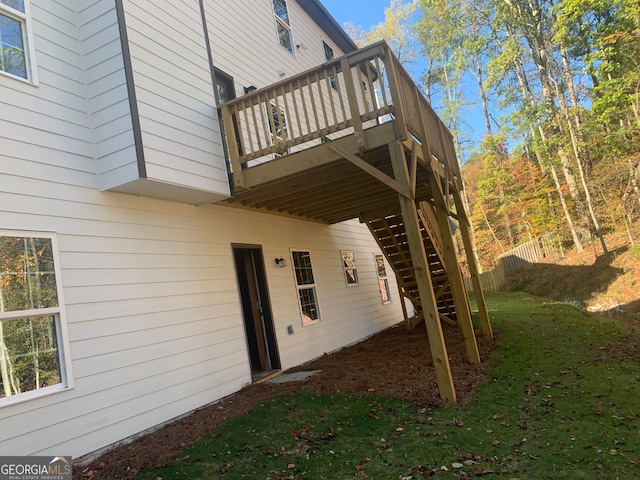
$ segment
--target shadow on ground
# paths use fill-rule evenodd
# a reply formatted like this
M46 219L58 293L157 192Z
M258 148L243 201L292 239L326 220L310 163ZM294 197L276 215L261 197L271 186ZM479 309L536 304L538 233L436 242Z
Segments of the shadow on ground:
M582 305L599 293L604 292L618 277L624 273L624 269L612 266L612 264L617 257L628 250L628 246L623 246L597 258L592 265L563 265L543 263L531 263L525 262L524 268L517 272L508 276L506 290L526 292L537 296L575 303Z
M631 249L628 245L624 245L594 259L595 256L583 255L582 258L574 256L572 265L541 263L532 264L518 259L523 268L514 274L508 275L504 290L525 292L533 295L572 303L593 313L624 317L633 325L640 324L640 272L638 252ZM585 264L575 264L581 261Z

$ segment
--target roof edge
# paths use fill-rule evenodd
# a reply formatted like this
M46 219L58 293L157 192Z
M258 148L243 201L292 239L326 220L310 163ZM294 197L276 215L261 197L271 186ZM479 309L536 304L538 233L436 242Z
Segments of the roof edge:
M357 50L358 47L334 18L319 0L296 0L301 7L327 34L330 38L345 54Z

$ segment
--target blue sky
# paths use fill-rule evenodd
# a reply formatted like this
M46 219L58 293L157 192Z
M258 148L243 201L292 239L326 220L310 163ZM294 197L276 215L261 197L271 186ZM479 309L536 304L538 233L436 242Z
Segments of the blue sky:
M365 30L369 30L372 25L376 25L384 20L384 9L390 5L390 0L321 0L326 9L331 13L341 26L346 22L352 22L356 25L361 25Z
M369 31L372 26L384 21L384 9L390 6L391 0L320 0L325 7L333 16L342 27L346 21L362 26L365 31ZM466 91L467 101L471 102L462 114L461 123L462 134L460 139L464 145L463 160L468 153L470 147L477 145L484 135L484 124L477 104L477 97L475 84L468 84L468 91ZM419 76L421 73L419 65L412 74ZM433 106L438 112L437 98Z

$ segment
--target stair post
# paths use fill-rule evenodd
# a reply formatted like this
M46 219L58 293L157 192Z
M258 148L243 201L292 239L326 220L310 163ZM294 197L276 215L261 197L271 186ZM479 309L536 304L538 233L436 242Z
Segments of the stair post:
M398 197L400 204L412 261L414 273L418 288L426 327L438 384L440 395L451 403L456 403L456 395L444 337L436 305L436 301L427 258L421 233L416 205L414 200L399 193ZM410 180L403 148L399 142L391 142L389 146L394 176L397 181L409 187Z
M449 223L449 209L445 203L445 197L435 176L431 174L430 182L434 200L435 214L439 227L444 257L443 261L453 295L455 304L458 324L462 328L469 362L476 365L481 362L472 322L472 318L469 304L453 243L453 237ZM425 201L425 209L431 207Z
M453 189L453 195L459 222L460 232L462 237L473 287L473 292L478 308L484 337L489 340L493 339L494 337L480 281L478 269L474 257L469 221L458 189Z

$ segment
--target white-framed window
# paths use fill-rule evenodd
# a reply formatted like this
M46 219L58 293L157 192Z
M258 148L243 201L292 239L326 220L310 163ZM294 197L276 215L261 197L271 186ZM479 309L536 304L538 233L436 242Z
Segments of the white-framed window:
M294 54L294 46L290 20L286 0L273 0L273 5L275 17L277 34L280 45L292 54Z
M315 281L311 262L310 251L291 250L291 252L300 308L303 326L311 325L320 321L320 316Z
M384 256L381 254L374 254L374 261L375 263L382 303L385 304L391 303L390 291L384 260Z
M340 250L345 279L347 286L358 286L358 278L356 262L354 252L349 250Z
M72 387L70 364L67 353L69 348L66 333L66 328L56 236L51 233L0 231L0 406L67 389Z
M6 74L36 83L34 57L32 46L31 22L29 12L29 0L0 0L0 73Z

